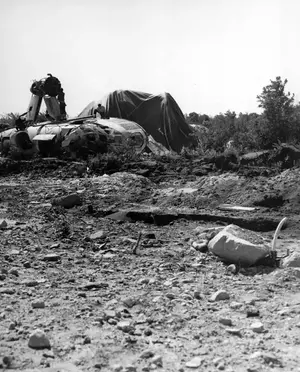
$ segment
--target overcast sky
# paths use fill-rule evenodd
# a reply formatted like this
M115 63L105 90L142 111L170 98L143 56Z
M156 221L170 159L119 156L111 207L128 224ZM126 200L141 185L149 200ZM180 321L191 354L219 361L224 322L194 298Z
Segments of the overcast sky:
M300 99L300 24L299 20L300 4L299 0L50 0L0 0L0 113L15 112L24 112L29 104L31 80L43 78L49 72L60 79L66 95L67 111L70 116L77 115L90 101L101 99L104 94L117 89L137 90L151 93L170 92L185 113L193 111L212 115L229 110L240 112L259 112L256 97L269 82L277 76L289 79L288 88Z

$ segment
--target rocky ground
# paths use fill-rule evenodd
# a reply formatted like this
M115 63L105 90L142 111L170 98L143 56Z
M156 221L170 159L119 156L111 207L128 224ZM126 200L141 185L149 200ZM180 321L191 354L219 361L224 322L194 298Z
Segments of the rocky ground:
M299 169L279 171L253 169L229 173L214 172L198 164L163 165L147 161L141 164L135 164L129 169L107 175L86 174L79 164L39 167L35 164L27 164L22 172L3 171L0 186L0 362L3 369L33 371L197 371L300 371L300 312L299 269L261 266L244 268L234 275L215 255L196 251L199 234L206 230L232 223L258 231L270 245L277 223L284 217L288 217L288 222L279 239L278 254L284 256L288 250L299 251ZM253 207L248 211L227 211L223 204Z

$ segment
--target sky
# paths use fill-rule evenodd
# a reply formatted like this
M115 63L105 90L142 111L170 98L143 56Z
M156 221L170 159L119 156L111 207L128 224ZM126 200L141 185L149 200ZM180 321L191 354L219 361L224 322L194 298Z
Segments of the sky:
M0 114L11 112L23 113L27 109L31 94L29 90L33 80L38 80L50 73L59 78L65 91L68 115L76 116L93 100L99 100L106 94L117 89L135 90L156 94L167 91L174 97L184 113L195 112L213 115L230 110L238 112L259 112L256 96L262 92L262 88L278 76L288 79L287 89L300 99L300 50L299 46L300 26L299 18L300 4L297 0L52 0L0 0Z

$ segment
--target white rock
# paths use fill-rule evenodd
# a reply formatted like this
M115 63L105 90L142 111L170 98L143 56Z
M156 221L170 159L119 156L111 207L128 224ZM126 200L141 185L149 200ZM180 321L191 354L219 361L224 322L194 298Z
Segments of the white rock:
M90 239L93 240L99 239L103 239L107 236L106 235L103 230L99 230L94 233L90 235Z
M112 366L113 372L121 372L123 370L123 366L119 364L114 365Z
M197 242L195 240L192 244L192 247L196 250L202 252L208 251L207 250L207 248L208 240L204 240L200 241Z
M256 323L252 323L251 326L252 327L250 327L253 332L260 333L264 332L264 327L262 323L260 322L254 322Z
M190 361L186 363L186 367L189 368L197 368L201 365L202 361L202 358L200 357L194 357L194 358L190 360Z
M257 261L267 255L269 251L269 247L265 246L263 238L259 235L251 231L243 229L235 225L231 224L226 227L215 236L208 244L208 249L223 260L230 263L240 263L243 265L253 265Z
M243 303L234 301L232 302L231 302L229 306L231 306L229 307L235 310L240 309L242 306L243 308Z
M210 299L211 301L215 301L226 300L230 298L229 294L225 291L224 290L220 290L218 291L213 294L212 295Z
M300 267L300 252L296 252L296 251L289 256L284 259L283 262L282 266L286 268L287 267Z
M42 349L46 348L50 349L51 347L49 339L47 337L43 331L39 329L37 329L30 335L29 339L28 346L34 349Z
M235 274L237 272L237 268L236 265L232 264L231 264L226 268L226 272Z

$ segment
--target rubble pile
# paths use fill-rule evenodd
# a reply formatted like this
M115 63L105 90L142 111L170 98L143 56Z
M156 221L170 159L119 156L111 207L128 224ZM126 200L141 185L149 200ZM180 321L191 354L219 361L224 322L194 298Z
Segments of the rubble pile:
M205 179L200 176L194 181L167 179L161 182L130 172L120 172L115 174L73 176L62 178L51 173L51 177L23 175L2 177L0 207L0 364L3 369L34 371L44 370L89 371L182 371L186 370L225 371L297 371L299 367L300 296L299 237L296 215L290 215L273 248L272 243L276 227L283 217L284 207L237 208L239 203L228 209L228 205L238 201L238 185L241 193L248 184L241 176L228 174ZM204 186L212 199L216 190L221 190L224 184L223 198L218 194L204 210L183 205L178 198L201 196ZM275 221L266 230L257 232L241 226L248 219L254 225L267 216ZM256 179L257 188L263 187L262 180ZM281 179L284 185L284 177L277 176L277 188ZM222 203L227 203L226 208L216 209ZM235 224L227 222L235 217Z

